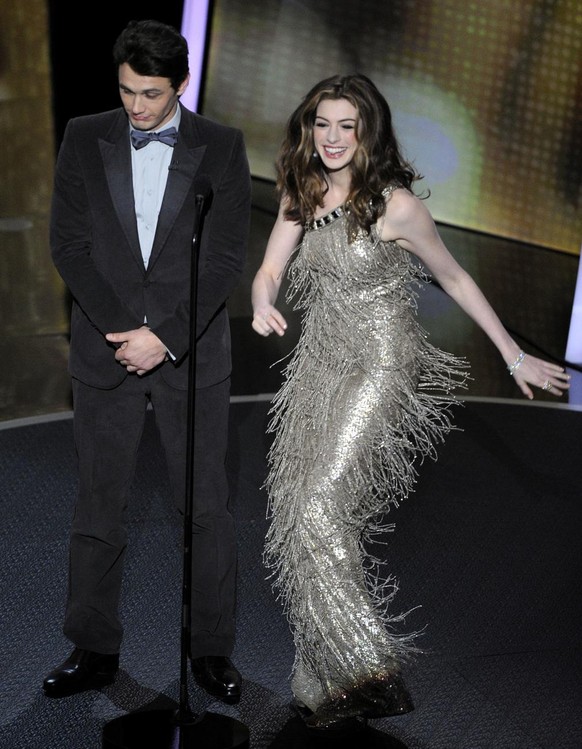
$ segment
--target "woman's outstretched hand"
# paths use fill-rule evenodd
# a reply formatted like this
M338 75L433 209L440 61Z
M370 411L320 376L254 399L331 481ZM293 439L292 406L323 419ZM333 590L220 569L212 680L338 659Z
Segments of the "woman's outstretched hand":
M526 397L533 400L534 394L529 385L535 387L559 397L570 388L570 375L565 372L563 367L524 353L520 352L518 359L507 367L517 384Z
M282 337L287 329L287 324L282 314L272 305L265 305L255 310L252 323L253 329L259 334L266 337L273 332Z

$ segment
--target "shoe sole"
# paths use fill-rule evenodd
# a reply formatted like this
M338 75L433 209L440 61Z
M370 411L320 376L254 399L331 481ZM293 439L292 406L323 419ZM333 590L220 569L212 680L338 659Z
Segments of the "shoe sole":
M212 691L205 687L197 683L198 687L204 691L210 696L219 700L227 704L237 704L240 700L240 693L231 694L217 693L216 691Z
M194 680L198 687L204 691L210 696L215 698L227 704L237 704L240 700L241 694L240 689L233 693L227 693L219 692L198 681L197 677L193 675Z
M87 691L94 690L113 684L115 678L115 674L97 674L91 679L76 687L72 685L68 688L59 688L51 689L50 685L43 687L45 696L54 699L71 696Z

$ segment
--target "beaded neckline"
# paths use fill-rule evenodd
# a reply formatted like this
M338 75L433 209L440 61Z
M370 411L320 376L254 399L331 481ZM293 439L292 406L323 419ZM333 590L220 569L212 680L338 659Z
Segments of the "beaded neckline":
M339 206L323 216L306 223L304 228L307 230L318 230L330 224L345 215L347 211L345 205L343 206ZM395 181L389 184L381 193L385 197L389 195L401 185Z
M320 229L330 224L334 221L344 216L346 212L345 208L342 206L338 206L324 216L314 219L310 222L306 222L306 230L315 230Z

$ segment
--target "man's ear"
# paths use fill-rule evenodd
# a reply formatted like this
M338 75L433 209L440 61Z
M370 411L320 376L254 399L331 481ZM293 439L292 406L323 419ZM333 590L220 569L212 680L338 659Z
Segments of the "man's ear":
M188 74L184 80L180 85L177 91L177 95L180 96L183 94L187 87L189 83L190 79L190 74Z

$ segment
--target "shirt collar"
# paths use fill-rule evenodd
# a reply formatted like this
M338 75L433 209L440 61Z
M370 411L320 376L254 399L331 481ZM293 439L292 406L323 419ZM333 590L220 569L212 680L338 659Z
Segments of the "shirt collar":
M178 131L181 118L181 108L179 103L177 102L176 111L172 118L162 126L150 132L160 132L170 127L175 127ZM130 124L130 132L136 129Z

